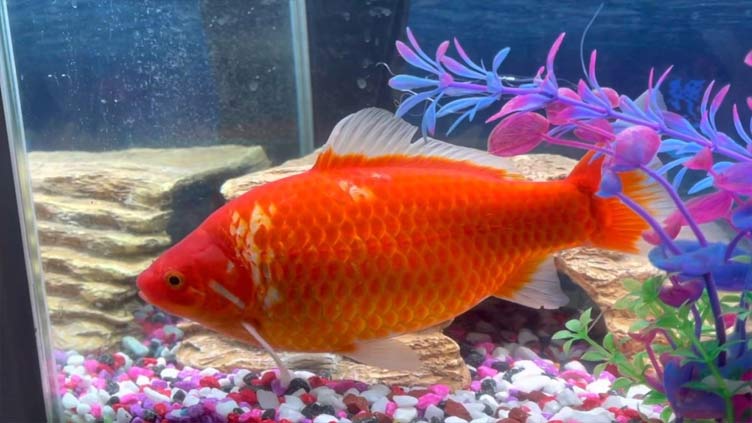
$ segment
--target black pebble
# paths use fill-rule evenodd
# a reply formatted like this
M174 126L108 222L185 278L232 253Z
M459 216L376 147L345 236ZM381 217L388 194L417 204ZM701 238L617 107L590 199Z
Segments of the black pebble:
M120 388L119 387L118 383L113 380L109 380L107 383L105 388L108 393L112 395L118 392Z
M258 377L253 373L248 373L243 377L243 381L245 385L250 386L252 386L252 381Z
M181 390L183 389L179 389L174 393L172 398L174 402L181 402L185 399L186 395L185 391Z
M272 421L275 417L275 409L266 409L261 416L263 420L270 419L272 419Z
M157 414L151 410L147 409L143 411L143 417L142 415L143 420L148 421L156 421L157 417Z
M471 351L465 358L465 362L469 365L476 368L483 364L485 360L485 356L475 351Z
M103 354L98 357L98 361L103 364L110 366L114 365L114 359L112 355L110 354Z
M236 414L240 415L244 414L244 412L242 408L238 407L235 407L232 412Z
M484 379L481 383L481 391L483 394L487 394L492 396L496 393L497 385L495 380L491 379Z
M495 361L490 367L500 372L504 372L508 370L509 370L510 366L509 365L506 361Z
M295 378L290 381L290 384L285 392L285 395L292 395L296 392L301 389L305 390L305 392L309 392L310 388L309 384L302 378Z
M167 322L167 318L165 314L161 312L156 312L158 313L153 314L148 320L155 323L165 323Z
M118 396L112 395L107 402L107 405L112 405L116 404L120 402L120 398Z
M431 418L430 423L443 423L441 419L435 416Z
M353 423L378 423L378 419L376 417L370 416L362 419L356 418L358 417L353 418Z
M518 368L512 368L510 369L504 374L503 379L511 383L512 381L512 377L513 375L518 373L524 369L520 367Z
M484 413L489 416L494 416L495 414L495 410L488 405L486 404L484 408Z
M317 416L321 414L335 415L335 411L333 407L329 405L322 405L318 403L312 403L303 408L301 412L304 416L310 419L314 419Z

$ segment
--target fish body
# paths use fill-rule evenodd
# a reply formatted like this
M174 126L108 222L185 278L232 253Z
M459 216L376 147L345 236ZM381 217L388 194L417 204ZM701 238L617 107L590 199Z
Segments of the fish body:
M617 201L594 196L599 184L600 161L586 157L566 180L530 182L510 172L504 159L434 141L409 142L415 128L380 110L368 109L342 122L311 170L257 187L220 208L192 233L161 256L137 281L144 299L167 311L194 320L219 332L258 345L245 326L251 326L271 347L291 351L355 353L369 342L431 327L456 317L491 295L538 307L558 307L566 303L550 259L552 253L577 246L591 245L636 252L636 241L648 225ZM636 175L626 177L625 188L640 204L656 201L655 193ZM371 143L354 140L360 136Z

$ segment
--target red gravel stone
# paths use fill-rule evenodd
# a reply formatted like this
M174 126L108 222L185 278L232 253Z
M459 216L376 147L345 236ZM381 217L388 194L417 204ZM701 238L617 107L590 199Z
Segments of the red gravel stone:
M378 423L392 423L394 419L383 413L377 412L372 415L377 419Z
M210 376L205 376L200 379L199 384L201 387L220 388L220 384L219 383L214 377Z
M518 420L511 418L503 418L505 419L498 420L497 423L523 423Z
M346 395L343 399L343 401L347 408L347 411L352 414L357 414L360 412L369 411L369 406L368 401L364 398L351 393Z
M508 417L516 420L520 422L520 423L524 423L526 422L528 417L528 413L523 410L523 409L519 407L515 407L510 410L509 413Z
M468 421L473 420L470 414L464 406L460 403L450 399L448 399L445 406L444 410L447 415L452 416L458 417Z

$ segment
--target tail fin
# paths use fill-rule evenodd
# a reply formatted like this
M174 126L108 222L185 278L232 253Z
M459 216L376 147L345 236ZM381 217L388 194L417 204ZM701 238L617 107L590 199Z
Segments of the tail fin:
M596 227L590 238L591 245L595 247L630 253L636 253L641 250L642 234L650 228L647 222L617 198L602 198L595 195L599 188L601 180L601 168L603 157L592 160L594 152L589 152L580 160L567 179L578 186L582 191L592 195L592 204L591 209L596 221ZM657 220L661 221L674 209L673 204L663 189L654 181L649 181L650 177L640 170L619 173L623 193L633 201L640 205Z

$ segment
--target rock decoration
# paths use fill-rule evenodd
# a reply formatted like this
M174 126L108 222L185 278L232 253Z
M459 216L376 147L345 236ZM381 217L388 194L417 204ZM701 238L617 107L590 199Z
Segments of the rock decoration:
M132 312L138 305L135 277L162 251L178 240L223 202L218 192L220 184L226 179L243 173L268 167L269 161L262 148L234 145L168 149L134 149L105 152L81 152L75 151L35 152L29 153L29 164L47 294L47 303L53 325L55 347L83 352L109 348L119 343L122 336L131 330Z

